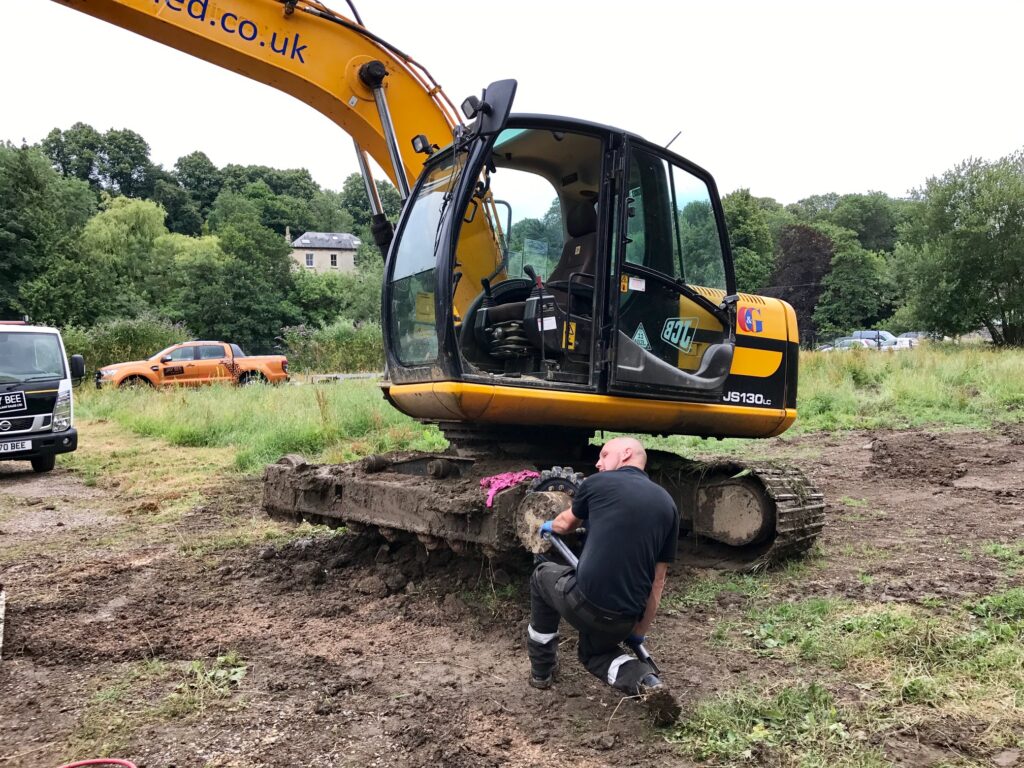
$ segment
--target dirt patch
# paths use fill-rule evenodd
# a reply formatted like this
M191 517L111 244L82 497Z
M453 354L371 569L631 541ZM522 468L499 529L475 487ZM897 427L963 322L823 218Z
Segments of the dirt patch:
M689 765L634 701L625 701L575 663L574 632L563 632L561 680L547 692L529 688L523 640L528 614L528 555L495 563L427 551L417 544L318 531L306 536L292 524L279 523L272 539L238 534L262 519L257 481L233 480L180 518L153 526L117 511L117 491L85 487L72 472L50 475L60 490L43 492L38 478L26 473L0 474L1 529L0 580L8 589L7 625L0 679L0 752L7 766L45 766L96 756L101 747L145 766L396 766ZM1011 435L980 433L935 436L916 431L808 437L757 446L769 455L797 450L811 459L800 462L830 502L821 556L779 590L781 599L839 595L870 602L956 601L1017 583L1017 576L983 551L987 543L1024 540L1024 451ZM741 685L766 686L781 675L781 664L713 642L717 627L745 611L745 597L725 594L718 602L663 613L648 643L685 707ZM928 765L982 749L974 735L947 728L896 734L879 746L897 763ZM205 669L231 651L245 663L246 676L198 710L182 710L183 682L196 661ZM679 566L670 577L676 590L708 573ZM59 498L53 511L26 500Z

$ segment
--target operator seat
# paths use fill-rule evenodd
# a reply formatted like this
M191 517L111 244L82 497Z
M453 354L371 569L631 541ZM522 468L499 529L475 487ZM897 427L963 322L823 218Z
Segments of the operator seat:
M597 254L597 216L593 202L584 200L569 209L565 222L569 237L563 246L559 261L544 284L543 296L528 281L512 280L495 287L495 304L491 306L474 305L466 315L478 346L500 357L528 354L530 346L554 353L562 349L563 329L571 307L573 319L573 350L589 349L590 323L592 313L595 266ZM502 302L498 296L498 289L506 285L514 289L503 293L518 300ZM576 342L576 326L580 324L580 340ZM546 324L541 316L549 316ZM518 287L524 282L525 291Z
M582 201L569 210L566 220L566 227L570 237L564 245L558 264L547 279L545 287L554 297L559 307L564 311L568 311L569 281L575 273L580 275L573 283L574 296L582 293L575 287L582 283L589 287L590 291L583 291L588 298L592 297L597 249L597 216L593 203L588 201ZM577 306L574 298L574 314L579 313L585 307ZM585 311L586 315L591 315L591 309L588 305Z

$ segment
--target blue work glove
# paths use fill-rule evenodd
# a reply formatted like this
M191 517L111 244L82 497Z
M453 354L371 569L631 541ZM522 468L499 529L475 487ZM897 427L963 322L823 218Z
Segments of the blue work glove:
M554 533L553 528L553 524L554 520L547 520L541 525L540 530L540 535L543 537Z
M641 645L645 642L645 636L641 635L631 634L626 638L626 644L633 648L635 648Z

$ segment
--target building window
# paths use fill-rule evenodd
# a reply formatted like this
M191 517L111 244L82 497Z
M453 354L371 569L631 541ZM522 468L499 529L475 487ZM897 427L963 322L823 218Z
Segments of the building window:
M330 265L333 269L338 267L338 259L337 254L330 254Z
M306 267L313 268L314 264L314 254L308 252L305 256Z

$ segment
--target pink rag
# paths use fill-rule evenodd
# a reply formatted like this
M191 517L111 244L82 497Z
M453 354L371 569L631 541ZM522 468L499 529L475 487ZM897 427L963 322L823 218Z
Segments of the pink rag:
M508 472L484 478L480 480L480 484L483 489L489 489L486 504L488 508L492 507L494 498L496 494L525 480L540 477L538 472L531 470L523 470L515 472Z

